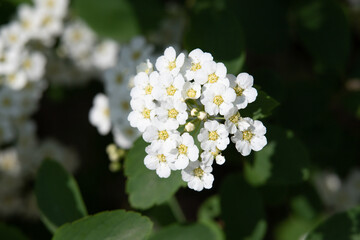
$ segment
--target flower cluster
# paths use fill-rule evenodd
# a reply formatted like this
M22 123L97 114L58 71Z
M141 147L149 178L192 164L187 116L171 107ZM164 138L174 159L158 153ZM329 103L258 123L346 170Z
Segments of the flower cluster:
M188 183L189 188L199 191L211 188L214 178L211 173L213 161L220 165L224 163L225 159L221 152L226 149L230 141L229 134L233 134L231 140L235 145L237 150L244 156L250 155L251 150L260 151L267 143L265 135L266 129L260 121L245 117L241 117L239 111L255 100L257 96L257 92L253 85L253 77L245 72L235 76L227 73L227 69L224 64L215 62L211 54L198 49L191 51L187 57L184 53L176 54L174 47L168 47L155 63L156 71L149 68L137 74L134 79L134 86L131 92L131 105L132 111L128 116L131 126L137 128L142 134L144 140L150 144L146 149L147 155L144 160L146 167L157 172L159 177L166 178L170 176L172 170L181 170L183 180Z
M103 135L107 134L111 131L114 137L115 143L122 148L127 149L131 147L133 143L139 136L139 132L132 128L127 120L127 117L131 111L130 104L130 90L133 83L133 78L137 71L152 71L152 66L149 62L143 63L145 60L152 57L153 46L148 44L143 37L136 37L131 40L129 44L123 45L119 52L116 66L105 71L103 75L105 90L105 94L100 93L95 96L93 106L89 114L89 119L92 124L97 127L99 133Z

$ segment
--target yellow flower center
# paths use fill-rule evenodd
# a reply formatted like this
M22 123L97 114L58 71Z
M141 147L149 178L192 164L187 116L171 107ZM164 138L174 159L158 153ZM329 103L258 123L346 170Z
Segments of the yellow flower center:
M196 96L196 91L193 89L189 89L187 92L187 96L190 98L195 98Z
M186 145L182 144L180 146L179 144L178 150L180 154L187 154L188 147Z
M74 41L78 42L82 39L82 35L81 31L77 30L75 30L72 35Z
M214 73L213 73L209 75L208 76L208 82L210 83L214 83L218 81L219 77Z
M129 110L130 109L130 105L128 101L122 101L121 106L123 110Z
M110 115L110 111L109 108L105 108L107 109L104 109L103 114L107 117L111 116Z
M253 136L252 132L247 130L242 132L243 136L243 139L247 141L250 141Z
M152 93L153 88L150 84L146 86L145 89L145 94L148 95Z
M123 82L123 76L120 74L119 73L116 77L115 81L117 82L115 83L122 84Z
M219 136L216 131L210 131L209 134L209 140L216 141L217 140Z
M54 0L48 0L47 2L47 6L50 8L54 7Z
M191 71L196 71L200 69L201 69L201 67L200 63L192 63L191 66Z
M30 69L32 65L32 63L30 59L26 59L23 63L23 67L27 69Z
M134 60L138 60L139 59L141 55L140 51L134 51L132 55L132 59Z
M149 109L145 108L144 109L142 112L143 117L146 119L150 119L150 113L151 111Z
M215 157L220 154L220 151L217 147L216 150L213 152L210 153L214 156L212 157Z
M234 89L237 96L241 96L243 93L244 89L243 89L237 85Z
M218 106L222 104L224 101L222 97L223 96L217 95L219 96L215 96L213 100L213 104L214 103Z
M15 74L12 74L8 75L8 78L9 82L14 82L16 79L16 75Z
M175 67L176 69L176 64L175 60L171 62L169 62L168 68L171 72Z
M42 26L46 26L50 24L52 22L52 18L49 16L47 16L42 20L41 24Z
M21 20L21 25L23 28L27 29L31 26L30 25L29 21L25 20L23 20L22 22Z
M169 136L168 132L165 130L161 130L163 131L159 131L158 134L158 138L162 140L166 140Z
M174 107L172 110L171 108L168 112L168 117L171 118L176 118L178 114L178 112Z
M194 169L194 174L195 176L200 178L201 177L203 176L204 172L199 166L198 168Z
M238 111L237 113L230 117L229 119L231 122L235 124L239 122L240 114Z
M165 163L166 162L166 158L164 154L158 154L157 157L158 158L160 162L164 162Z
M171 96L172 96L176 93L177 89L172 85L167 88L166 89L168 95Z

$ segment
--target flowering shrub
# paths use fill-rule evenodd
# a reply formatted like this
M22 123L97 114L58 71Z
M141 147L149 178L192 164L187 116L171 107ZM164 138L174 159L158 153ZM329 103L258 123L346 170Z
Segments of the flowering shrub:
M196 1L126 0L2 0L0 4L0 239L151 239L203 239L212 240L235 239L320 240L359 239L360 174L358 160L359 80L359 4L354 1L290 1L200 0Z

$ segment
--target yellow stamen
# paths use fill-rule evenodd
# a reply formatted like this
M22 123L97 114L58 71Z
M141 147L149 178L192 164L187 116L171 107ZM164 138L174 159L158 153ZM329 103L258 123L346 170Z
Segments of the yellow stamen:
M150 119L150 113L151 111L149 109L145 108L144 109L142 112L143 117L146 119Z
M252 132L247 130L242 132L243 136L243 139L247 141L250 141L253 136Z
M244 89L243 89L239 86L237 85L234 89L237 96L241 96L243 93Z
M169 136L168 132L165 130L161 130L163 131L159 131L158 134L158 138L162 140L166 140Z
M238 111L237 113L230 117L229 119L232 123L237 124L239 122L240 114Z
M198 168L194 169L194 174L195 176L200 178L201 177L203 176L204 172L199 166Z
M153 88L150 84L146 86L145 89L145 94L148 95L152 93Z
M172 96L176 93L177 89L172 85L170 87L166 88L167 94L170 96Z
M178 112L174 107L172 110L171 108L168 112L168 117L171 118L176 118L178 114Z
M209 134L209 140L216 141L217 140L219 136L216 131L210 131Z
M218 81L219 77L214 73L213 73L209 75L208 76L208 82L210 83L214 83Z
M213 104L214 103L218 106L222 104L224 101L222 97L223 96L217 95L219 96L215 96L213 100Z
M187 92L187 96L190 98L195 98L196 96L196 91L193 89L189 89Z
M175 67L176 69L176 62L174 61L170 62L169 63L168 68L170 71L174 69Z
M179 154L187 154L188 147L186 145L182 144L181 145L180 144L178 148Z
M160 162L164 162L165 163L166 162L166 158L164 154L158 154L157 157L158 158Z
M191 71L196 71L200 69L201 69L201 67L200 63L192 63L191 66Z

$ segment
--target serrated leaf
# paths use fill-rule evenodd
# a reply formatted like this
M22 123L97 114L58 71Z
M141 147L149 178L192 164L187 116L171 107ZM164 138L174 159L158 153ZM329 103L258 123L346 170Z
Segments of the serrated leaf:
M258 94L258 95L255 101L255 102L248 104L248 106L244 109L240 110L240 114L244 117L249 117L255 120L265 118L271 115L272 112L279 104L276 100L271 97L264 92L260 90L259 89Z
M310 159L308 151L301 141L290 131L276 126L268 126L266 136L268 140L268 143L266 147L260 151L254 153L254 163L247 162L244 169L246 178L248 182L256 186L265 184L276 185L288 185L300 183L308 178L308 170Z
M180 171L172 171L172 172L169 178L163 179L158 176L155 171L147 169L144 164L144 159L146 155L145 148L149 143L144 142L142 138L139 138L134 144L134 145L127 155L124 166L125 170L125 174L128 178L126 184L126 191L129 195L130 204L135 208L142 209L147 209L155 205L161 204L169 200L184 183L182 180Z
M305 240L356 240L360 239L360 207L356 207L345 212L335 214L323 222L308 234Z
M177 224L172 225L164 228L155 233L151 236L149 240L170 240L168 239L175 240L193 239L200 240L217 240L215 235L213 231L209 228L203 224L197 223L196 224L192 224L190 225L184 226Z
M28 238L24 235L23 234L19 229L13 226L7 225L3 223L0 223L0 239L9 240L27 240Z
M42 215L42 219L49 230L53 232L60 226L64 224L81 218L87 215L87 211L83 201L77 184L74 178L69 174L66 171L58 162L50 160L45 160L39 168L35 184L35 192L37 199L37 203Z
M133 212L127 212L123 210L114 210L116 211L102 212L93 216L89 216L74 222L66 224L57 230L52 240L98 240L103 239L112 240L140 240L145 239L150 234L152 227L152 222L146 217L144 217L137 213Z
M220 193L221 200L222 218L225 223L225 231L227 239L239 239L258 240L263 239L266 232L266 223L263 202L260 194L257 189L245 182L241 175L238 174L234 175L230 175L226 178L221 186Z

